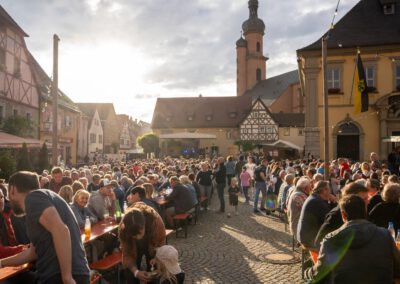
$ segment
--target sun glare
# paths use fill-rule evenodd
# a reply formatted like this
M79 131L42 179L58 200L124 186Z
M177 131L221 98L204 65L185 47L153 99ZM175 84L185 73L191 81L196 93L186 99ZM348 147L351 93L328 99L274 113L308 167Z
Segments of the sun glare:
M63 51L60 57L60 81L62 85L70 87L69 94L74 94L74 99L81 101L89 101L95 98L99 101L110 101L118 96L128 97L134 93L145 88L144 75L149 71L150 61L143 54L129 46L118 42L100 42L90 45L77 46L77 45L63 47ZM69 75L63 77L62 73Z

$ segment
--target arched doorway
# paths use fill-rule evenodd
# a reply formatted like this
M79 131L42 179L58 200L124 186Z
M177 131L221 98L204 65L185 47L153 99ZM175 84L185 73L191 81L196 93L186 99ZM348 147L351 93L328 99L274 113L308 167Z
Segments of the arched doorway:
M360 160L360 130L357 125L351 122L346 122L338 126L337 135L337 157L349 158L353 160Z

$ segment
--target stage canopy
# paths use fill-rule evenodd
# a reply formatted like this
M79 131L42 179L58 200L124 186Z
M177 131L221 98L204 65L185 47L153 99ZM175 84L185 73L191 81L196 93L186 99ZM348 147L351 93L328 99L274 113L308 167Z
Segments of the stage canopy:
M179 132L181 133L162 134L158 137L161 139L216 139L216 135L210 134L201 133L193 132Z

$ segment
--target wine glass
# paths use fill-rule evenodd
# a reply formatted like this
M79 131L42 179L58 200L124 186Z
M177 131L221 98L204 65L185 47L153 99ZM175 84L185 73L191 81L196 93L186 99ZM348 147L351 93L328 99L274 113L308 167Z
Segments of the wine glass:
M108 210L104 212L103 217L106 224L108 224L109 220L109 216L110 218L109 214Z

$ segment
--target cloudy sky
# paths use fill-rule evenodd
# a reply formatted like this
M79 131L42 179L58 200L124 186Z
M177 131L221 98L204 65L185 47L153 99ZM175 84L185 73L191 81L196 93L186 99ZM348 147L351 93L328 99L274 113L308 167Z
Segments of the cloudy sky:
M75 102L113 102L118 113L125 113L137 118L150 122L157 97L198 96L236 96L236 63L235 42L239 38L242 22L248 18L247 0L0 0L1 4L25 31L30 36L26 40L29 49L49 75L52 71L52 34L57 33L60 38L59 87ZM329 27L337 2L336 0L260 0L259 17L263 19L266 25L266 33L264 39L264 52L270 59L267 63L267 78L296 69L296 50L313 42ZM337 20L341 18L359 0L342 0Z

